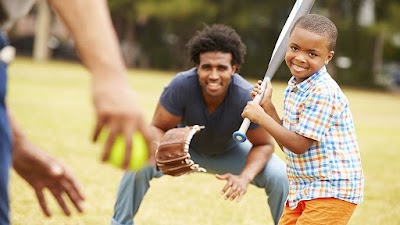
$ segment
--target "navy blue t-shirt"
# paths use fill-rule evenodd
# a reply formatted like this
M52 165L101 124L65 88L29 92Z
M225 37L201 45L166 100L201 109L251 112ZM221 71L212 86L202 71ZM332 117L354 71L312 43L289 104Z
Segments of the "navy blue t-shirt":
M238 74L232 76L231 82L224 100L215 112L210 114L205 104L201 88L199 82L196 68L191 69L177 74L170 83L164 90L160 98L160 103L167 111L176 116L182 117L182 120L178 127L196 125L202 125L206 127L194 136L191 142L191 147L199 152L212 155L222 153L228 151L232 145L238 144L232 138L233 133L238 130L243 120L241 114L248 101L251 101L250 93L254 86ZM251 123L249 129L254 129L259 125Z

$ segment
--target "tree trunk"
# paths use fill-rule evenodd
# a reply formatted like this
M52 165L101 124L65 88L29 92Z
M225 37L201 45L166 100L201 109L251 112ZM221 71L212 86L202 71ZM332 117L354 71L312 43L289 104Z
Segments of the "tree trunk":
M136 67L136 56L137 54L135 46L136 45L135 40L134 20L128 20L126 24L124 37L122 43L122 49L123 51L126 64L130 67Z
M379 32L376 36L374 41L373 52L373 66L372 64L374 79L375 83L378 84L382 85L383 79L383 70L382 72L383 66L383 54L384 38L384 34L383 32Z
M37 11L35 29L35 36L34 41L33 56L34 60L39 61L46 61L49 59L50 51L47 44L49 39L50 33L51 17L51 13L50 9L46 0L40 0L39 2L38 0L36 7L37 7Z

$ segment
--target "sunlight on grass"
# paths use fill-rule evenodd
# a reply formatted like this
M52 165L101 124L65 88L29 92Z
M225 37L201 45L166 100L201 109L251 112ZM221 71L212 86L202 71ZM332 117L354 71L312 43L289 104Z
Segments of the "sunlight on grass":
M86 195L85 213L80 215L73 210L73 217L64 217L55 201L48 195L48 201L54 216L48 219L42 214L32 189L12 171L10 188L12 213L11 217L13 224L45 225L49 224L92 225L109 224L113 209L117 188L123 172L99 161L101 146L90 143L94 122L90 91L90 77L87 71L78 64L61 62L35 63L28 59L18 59L9 69L8 103L16 115L20 124L34 143L66 163L79 179ZM365 192L365 202L358 207L350 222L353 225L377 224L400 225L400 205L400 181L396 178L400 173L400 165L397 161L400 142L400 97L385 93L360 90L343 89L349 99L355 121L361 152L366 181ZM145 198L135 221L138 225L181 225L185 224L202 225L250 225L273 224L264 191L251 186L242 201L238 203L223 200L220 193L224 183L207 174L197 174L177 178L165 177L151 181L151 188ZM137 93L138 104L145 110L146 118L149 122L164 86L168 84L175 72L168 72L137 70L129 70L129 81ZM273 82L276 107L281 113L283 93L285 83ZM279 156L283 159L283 154L277 149Z

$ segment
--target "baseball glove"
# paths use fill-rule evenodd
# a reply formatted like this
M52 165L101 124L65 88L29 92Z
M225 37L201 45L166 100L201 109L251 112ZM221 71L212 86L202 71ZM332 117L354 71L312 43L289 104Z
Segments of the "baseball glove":
M189 147L192 137L199 131L205 127L203 126L195 125L193 126L188 126L180 128L174 128L167 131L161 139L158 147L155 154L158 169L167 175L178 176L195 172L206 172L206 170L193 162L189 153Z

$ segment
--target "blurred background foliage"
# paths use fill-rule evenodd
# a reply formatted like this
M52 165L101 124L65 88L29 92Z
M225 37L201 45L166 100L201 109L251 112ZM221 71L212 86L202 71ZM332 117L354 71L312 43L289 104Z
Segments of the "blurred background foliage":
M195 32L207 25L218 23L229 25L239 33L247 47L247 54L240 72L244 77L261 79L266 71L270 57L279 34L294 4L295 0L266 1L258 0L195 0L108 0L113 20L121 45L127 65L131 68L146 68L175 71L183 70L193 66L189 59L185 45ZM334 59L328 66L333 77L342 85L371 88L394 87L400 87L400 12L400 2L396 0L316 0L311 13L317 13L327 16L337 25L339 32L338 42ZM287 80L290 76L288 69L282 65L273 79L280 80Z

